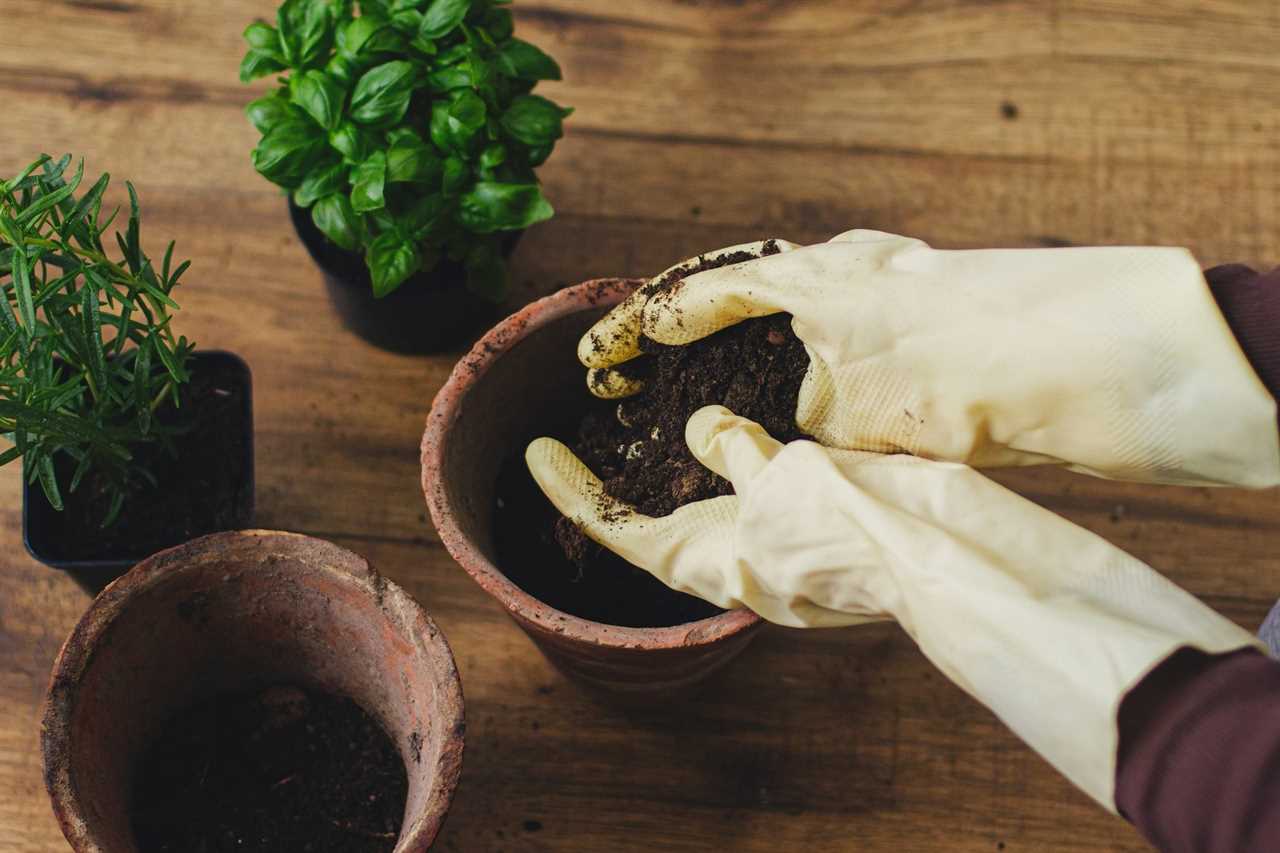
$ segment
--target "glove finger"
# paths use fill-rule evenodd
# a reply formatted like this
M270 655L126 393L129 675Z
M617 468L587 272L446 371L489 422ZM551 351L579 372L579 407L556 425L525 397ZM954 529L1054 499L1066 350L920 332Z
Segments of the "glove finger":
M627 538L627 529L639 519L645 518L628 505L608 495L604 490L602 481L564 444L552 438L536 438L526 449L526 462L530 472L544 493L562 515L578 524L594 540L598 534Z
M784 254L755 259L694 274L671 287L654 294L642 308L641 330L644 335L663 344L684 345L703 338L746 319L788 311L795 294L796 267L791 258Z
M593 325L579 341L578 356L581 363L590 368L608 368L640 355L639 341L642 333L642 311L651 296L666 288L673 279L682 278L698 267L728 255L743 253L754 255L762 254L765 244L772 241L781 253L797 248L795 244L779 239L733 245L702 254L674 265L653 278Z
M536 482L560 512L579 526L588 537L675 589L700 596L723 607L739 606L730 589L730 576L726 570L726 557L732 554L733 522L737 512L737 497L727 496L682 506L669 516L658 518L647 516L606 494L601 481L564 444L549 438L538 438L526 450L526 463Z
M927 244L920 240L890 233L871 229L854 229L834 236L827 242L834 243L854 243L858 244L875 243L895 243L905 245L913 244L927 248Z
M645 384L643 380L628 376L620 371L604 368L590 368L587 372L587 383L590 393L599 398L608 400L624 398L640 393L643 389Z
M700 463L731 482L739 495L745 494L751 482L783 448L783 444L769 435L762 426L750 420L737 416L724 406L708 406L696 411L687 423L685 437L691 452Z
M655 288L651 283L642 286L598 320L579 340L577 353L580 363L589 368L608 368L634 358L640 355L641 316L644 305Z

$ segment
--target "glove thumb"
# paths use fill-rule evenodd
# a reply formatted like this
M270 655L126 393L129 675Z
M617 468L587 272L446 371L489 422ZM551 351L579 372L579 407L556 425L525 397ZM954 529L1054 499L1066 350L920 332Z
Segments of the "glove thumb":
M686 425L685 438L691 452L700 463L731 482L739 495L744 495L751 482L783 448L783 444L770 436L760 424L735 415L724 406L707 406L695 412Z

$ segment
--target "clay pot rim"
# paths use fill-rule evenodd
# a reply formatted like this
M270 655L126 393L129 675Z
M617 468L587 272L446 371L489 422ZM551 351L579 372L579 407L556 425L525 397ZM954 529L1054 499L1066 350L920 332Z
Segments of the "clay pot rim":
M209 534L152 555L106 587L82 615L56 655L42 708L40 741L44 780L57 821L75 853L102 853L84 820L79 796L70 779L71 716L80 679L113 623L139 597L171 576L175 561L190 562L217 556L226 541L255 538L280 540L305 549L357 557L356 561L306 559L309 566L355 584L372 599L381 594L385 609L410 615L414 634L438 669L440 693L436 695L434 715L442 721L443 741L434 772L435 785L425 811L398 840L396 850L428 849L445 822L461 773L461 755L464 742L464 704L461 682L451 648L442 631L416 601L397 584L377 574L364 558L325 540L291 532L257 529ZM362 563L366 571L360 572L353 562Z
M529 335L559 319L627 296L644 281L640 279L605 278L589 280L563 289L529 304L488 331L456 365L432 402L421 445L421 484L431 518L447 551L482 588L515 615L547 631L603 648L661 650L684 649L708 646L759 626L762 618L748 609L736 609L690 623L665 627L639 628L611 625L568 614L528 594L509 579L472 542L458 526L448 502L442 478L450 430L462 411L468 391L483 378L494 363Z

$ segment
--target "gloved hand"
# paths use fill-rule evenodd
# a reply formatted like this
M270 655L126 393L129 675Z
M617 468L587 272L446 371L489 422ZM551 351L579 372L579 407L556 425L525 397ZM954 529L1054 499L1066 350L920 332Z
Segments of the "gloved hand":
M710 406L690 419L685 438L697 459L733 483L736 495L690 504L661 519L644 516L604 494L600 481L562 444L546 437L532 442L525 455L533 476L562 514L578 523L591 538L674 587L727 608L745 606L779 624L802 627L835 626L889 618L897 620L941 671L985 705L1078 786L1114 812L1118 704L1127 691L1174 650L1187 645L1213 654L1257 644L1255 638L1112 545L959 464L828 449L804 440L783 447L756 424Z
M1094 475L1137 481L1263 487L1280 484L1280 440L1276 428L1276 404L1252 370L1215 305L1196 261L1185 248L1111 248L939 251L913 239L872 231L851 231L819 246L800 247L778 240L781 254L694 274L665 293L647 287L609 313L581 341L578 357L594 372L589 385L602 396L619 396L640 387L611 369L637 355L640 333L664 344L686 344L746 318L787 311L812 360L795 412L797 425L827 447L906 453L981 467L1057 463Z

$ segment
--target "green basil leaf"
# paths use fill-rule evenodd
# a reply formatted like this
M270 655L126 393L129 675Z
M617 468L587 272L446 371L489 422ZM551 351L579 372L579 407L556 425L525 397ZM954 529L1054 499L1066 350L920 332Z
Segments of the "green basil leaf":
M344 90L349 89L358 71L357 67L354 62L336 54L329 59L324 69L324 73L331 79L338 83Z
M415 202L401 220L405 230L413 239L421 241L433 230L446 207L444 196L440 194L432 194L421 198Z
M487 242L476 244L468 254L466 261L467 285L469 290L495 303L499 303L505 298L507 289L507 274L506 265L500 253Z
M390 230L394 230L397 226L396 217L388 210L384 208L363 214L362 218L366 224L366 234L375 234Z
M452 195L460 191L470 176L469 170L465 161L456 155L450 155L444 162L442 181L442 190L447 195Z
M414 273L421 268L423 259L416 246L405 239L395 231L387 231L380 235L369 245L365 258L372 279L374 296L379 299L392 292Z
M478 52L468 58L467 63L469 67L473 85L478 92L489 97L496 97L495 82L498 76L495 64L486 56Z
M481 154L479 161L480 168L488 170L493 169L502 164L506 158L506 148L500 143L495 142L487 146Z
M249 25L243 32L243 36L250 47L281 59L279 38L277 30L261 20Z
M293 195L294 203L300 207L309 207L317 201L334 193L344 192L348 185L348 167L344 164L338 163L311 170Z
M247 83L264 76L285 70L287 66L275 56L258 50L250 50L246 54L241 63L239 70L239 77L242 82Z
M446 67L432 71L426 75L426 83L434 92L446 92L472 87L472 81L470 64L464 64Z
M418 39L429 40L438 39L450 33L460 25L470 9L472 0L432 0L431 4L424 13L418 35Z
M452 149L453 141L450 127L449 104L443 101L435 101L432 105L432 111L429 126L429 131L432 142L440 150L446 152Z
M466 42L461 42L442 51L435 58L434 65L441 68L447 66L457 64L471 55L474 49L470 43Z
M328 139L329 145L341 153L346 161L352 165L365 161L375 148L375 140L369 132L349 122L344 122L329 134Z
M452 97L449 112L449 117L456 122L456 126L472 134L483 126L486 118L487 108L483 100L472 91L456 92Z
M562 108L548 99L535 95L522 95L515 98L502 117L502 126L514 138L530 146L542 145L560 138L563 134L562 120L570 114L573 110Z
M292 188L300 182L315 159L324 149L325 138L321 132L307 120L290 118L272 126L251 154L256 170L269 180L287 188Z
M513 230L520 229L550 218L555 212L536 184L509 184L493 182L478 182L460 198L459 219L464 226L477 233L489 233L499 230Z
M411 38L415 37L421 25L423 17L422 13L412 8L394 12L391 18L391 25L402 33L409 34Z
M407 129L402 129L391 135L391 143L386 156L388 182L405 182L432 183L440 179L443 164L436 152L414 133Z
M327 77L323 71L310 70L293 75L290 81L290 99L322 127L326 130L334 130L341 119L345 96L345 92L339 83Z
M549 143L530 147L528 151L527 157L529 165L533 167L539 166L545 162L553 151L554 143Z
M428 40L424 40L415 36L410 42L410 46L414 49L428 57L434 56L437 52L437 48L435 42Z
M501 46L497 59L498 66L507 76L527 80L560 80L562 76L560 67L551 57L533 44L517 39L512 39Z
M485 15L483 25L484 29L495 41L499 42L511 36L514 30L514 23L511 10L500 8L491 8Z
M253 125L260 133L265 134L276 124L287 119L299 117L297 109L291 105L286 97L280 92L274 92L250 102L245 109L245 113Z
M387 161L385 152L376 152L353 169L350 176L352 186L351 195L351 204L354 211L360 213L381 209L386 206L384 192L386 179Z
M474 92L468 89L455 92L450 102L437 101L433 103L430 130L432 142L443 151L465 151L481 128L485 125L487 108L483 100Z
M338 30L337 39L337 48L340 55L350 61L367 60L381 54L402 52L405 45L404 38L392 28L386 18L378 15L365 14L354 19Z
M352 119L363 124L394 123L401 121L407 111L412 93L417 84L417 70L412 63L402 60L395 60L375 67L364 74L357 84L351 100L350 114Z
M277 11L277 25L283 57L290 66L301 69L316 64L327 55L332 42L334 12L325 0L286 0Z
M312 207L311 212L313 223L331 242L343 249L355 250L360 242L358 220L345 193L336 193L319 200Z

